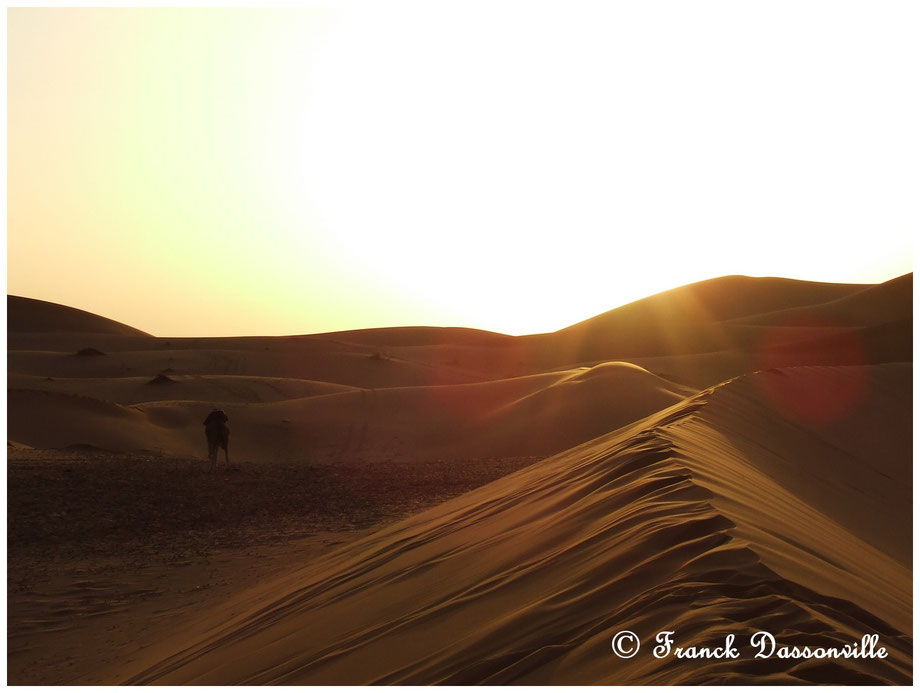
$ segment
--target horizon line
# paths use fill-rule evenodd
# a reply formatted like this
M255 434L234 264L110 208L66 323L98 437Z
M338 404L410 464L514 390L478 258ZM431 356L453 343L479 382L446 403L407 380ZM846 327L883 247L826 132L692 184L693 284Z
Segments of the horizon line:
M727 279L775 279L787 281L814 284L869 287L876 286L913 274L913 270L893 276L881 282L834 282L768 275L753 275L737 274L721 275L674 286L615 306L609 309L563 326L553 331L515 334L462 325L402 324L379 325L318 332L305 332L274 334L233 334L202 336L186 335L156 335L132 324L83 308L42 298L17 294L7 293L7 298L18 298L45 303L81 312L119 324L157 339L235 339L277 337L317 337L354 332L394 329L426 329L467 330L504 337L528 337L552 334L622 308L662 294L703 283ZM9 334L9 319L7 314L6 330Z

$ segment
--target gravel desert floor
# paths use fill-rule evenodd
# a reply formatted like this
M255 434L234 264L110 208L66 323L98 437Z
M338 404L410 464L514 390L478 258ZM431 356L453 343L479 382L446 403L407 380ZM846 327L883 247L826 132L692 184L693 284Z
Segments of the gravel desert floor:
M537 457L368 464L235 463L211 473L207 461L137 453L115 453L89 449L35 450L8 448L8 566L8 673L10 684L88 684L109 682L98 674L130 664L136 654L194 622L197 614L217 608L225 599L293 566L309 565L310 561L379 527L534 463Z

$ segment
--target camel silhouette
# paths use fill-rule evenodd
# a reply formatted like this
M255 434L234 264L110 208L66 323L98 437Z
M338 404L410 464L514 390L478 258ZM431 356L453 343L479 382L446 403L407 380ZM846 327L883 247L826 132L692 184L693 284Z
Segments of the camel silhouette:
M218 449L223 448L227 465L229 468L229 452L228 448L230 431L227 423L229 419L223 411L218 409L214 409L209 414L204 421L205 431L208 447L208 456L213 471L217 465Z

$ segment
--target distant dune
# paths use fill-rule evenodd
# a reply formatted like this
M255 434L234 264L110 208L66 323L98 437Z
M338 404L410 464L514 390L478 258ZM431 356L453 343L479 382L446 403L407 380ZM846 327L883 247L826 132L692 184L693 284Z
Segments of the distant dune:
M74 332L91 334L136 335L146 336L146 333L129 326L88 312L45 301L15 296L7 296L7 327L9 332L39 333Z
M162 383L146 376L139 377L97 378L91 377L75 378L59 377L49 378L35 375L9 374L8 387L12 390L38 390L63 393L73 393L81 390L94 393L97 398L121 404L136 404L166 400L196 402L208 404L214 401L260 403L302 398L358 389L338 384L292 378L228 375L180 375L168 373Z
M10 375L9 425L19 441L38 447L62 447L79 442L110 450L148 450L183 455L201 455L202 421L212 402L220 401L231 418L235 449L245 461L307 459L314 461L336 461L345 457L372 460L397 456L451 458L553 454L677 402L692 390L653 375L635 365L611 363L593 367L472 384L361 389L325 383L240 376L172 376L168 382L152 383L145 378L42 379L35 376ZM95 398L72 394L77 389L94 392ZM59 422L49 430L48 421Z
M620 350L623 356L650 356L678 353L697 353L722 350L746 345L749 330L737 325L738 319L746 316L835 300L866 288L866 285L830 284L775 278L755 278L740 276L730 276L700 282L671 290L634 302L564 329L556 335L577 354L588 359L611 348Z
M858 327L871 327L901 320L912 313L912 273L878 285L873 285L824 303L806 305L755 315L748 315L733 319L734 323L753 325L773 325L780 324L823 327L830 325Z
M410 454L450 457L555 453L646 416L692 392L746 372L789 365L852 365L910 359L912 274L878 286L824 284L772 278L725 277L678 288L620 308L552 334L517 337L466 329L417 327L364 330L299 337L158 338L80 310L9 296L9 438L38 448L87 443L108 449L148 449L170 454L202 454L200 422L212 405L228 410L234 432L234 446L243 460L286 459L337 460L343 456L381 458ZM113 415L132 423L115 431L109 423ZM69 423L51 428L41 422L58 419ZM162 373L163 384L149 384Z

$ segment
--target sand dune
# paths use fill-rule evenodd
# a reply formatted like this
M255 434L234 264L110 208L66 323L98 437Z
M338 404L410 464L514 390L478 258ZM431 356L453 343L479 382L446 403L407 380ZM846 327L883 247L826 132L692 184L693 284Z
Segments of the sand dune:
M7 327L9 332L24 333L42 333L75 332L87 334L97 334L146 336L146 333L129 326L92 313L54 303L16 296L7 296Z
M912 274L879 286L824 284L772 278L724 277L683 287L625 306L551 334L513 337L474 330L447 328L389 328L293 337L155 338L139 332L100 334L87 330L38 332L31 329L43 321L27 317L25 309L42 303L10 296L7 302L22 314L10 322L8 372L50 377L153 377L162 371L186 375L241 375L321 381L366 388L455 384L507 378L614 361L729 353L751 354L764 346L825 338L857 328L901 324L912 317L911 293ZM783 316L798 316L797 310L826 316L823 322L779 319ZM60 311L75 311L63 322L74 326L89 315L59 305ZM89 347L103 352L105 356L80 358L74 354ZM753 361L747 361L732 376L749 371ZM722 373L714 373L707 386L723 381ZM94 315L102 324L112 322Z
M744 316L836 300L866 289L868 285L824 283L769 277L726 276L685 285L636 301L566 328L565 332L576 332L584 330L613 330L623 327L628 320L637 319L653 321L662 315L669 314L676 320L705 322L733 320Z
M903 319L912 315L912 302L913 290L912 273L878 285L874 285L825 303L801 306L755 315L749 315L732 320L733 323L753 325L771 325L782 324L800 326L833 326L870 327Z
M813 332L794 329L788 334L778 334L771 331L762 332L760 340L741 348L717 352L632 358L630 361L670 380L701 389L739 374L781 367L813 365L852 365L911 362L913 356L912 321L909 317L897 321L863 328L844 328Z
M746 315L823 302L842 297L865 287L861 285L824 284L786 279L731 276L696 283L664 292L621 307L564 329L555 334L555 341L570 350L573 359L626 357L721 351L743 345L751 331L741 324L723 323Z
M108 450L153 450L179 447L191 453L191 449L185 447L182 441L175 438L167 427L151 425L150 419L139 409L79 395L37 390L8 390L8 428L11 438L23 444L38 448L62 448L74 445L85 445Z
M853 365L910 360L912 274L878 286L836 285L767 278L726 277L682 287L629 305L552 334L517 338L474 330L418 327L362 330L313 336L161 339L77 310L12 296L8 369L11 401L17 403L9 418L10 438L39 448L86 444L111 449L145 449L185 455L201 455L201 418L212 405L228 409L234 424L234 448L243 460L352 457L550 455L647 415L699 389L747 372L800 365ZM132 423L107 435L113 414ZM70 422L51 431L40 423L58 417ZM59 397L31 395L27 391L58 393Z
M552 454L621 427L651 413L667 407L692 394L694 390L657 376L638 366L623 362L606 362L592 367L571 371L571 375L549 386L502 406L489 414L470 437L482 451L481 456L522 454L529 455L543 455Z
M910 458L890 440L909 440L909 366L790 370L741 378L397 524L227 604L206 632L177 636L127 679L133 683L404 683L711 683L906 682L910 680L911 583L908 539L896 530L910 514ZM610 636L626 628L647 639L660 629L674 629L685 642L716 643L731 631L743 642L757 630L768 629L789 644L829 645L858 639L864 633L879 633L891 656L884 660L694 660L618 659L610 652ZM863 398L829 430L815 428L774 407L768 380L782 377L803 393L858 380L866 384ZM880 518L874 527L864 523L874 511ZM860 437L852 434L853 421L860 421Z
M447 344L458 345L493 346L503 346L513 342L514 338L504 334L467 328L437 327L416 326L416 327L382 328L343 331L330 333L322 333L314 336L321 338L328 337L345 343L378 346L434 346Z
M100 356L86 357L53 351L8 351L8 366L11 371L24 374L67 378L144 377L151 378L160 373L186 375L240 375L311 380L362 387L390 387L410 385L433 385L475 382L484 378L449 367L435 367L424 363L391 357L380 352L339 347L322 349L300 347L289 349L180 349L107 352Z
M8 388L18 390L37 390L63 393L92 392L95 398L120 404L135 404L168 400L198 402L209 407L213 402L234 403L261 403L309 397L358 389L353 387L324 382L289 378L274 378L255 376L211 375L179 375L171 373L162 378L139 377L53 378L13 373L8 376Z
M313 461L348 459L386 459L398 456L446 458L549 455L619 427L680 400L691 391L630 364L612 363L594 367L465 385L360 389L303 381L286 381L283 387L273 380L208 376L151 384L145 379L128 379L46 380L23 376L10 377L10 386L25 385L31 389L11 389L9 427L19 441L38 447L62 447L74 444L86 444L109 450L148 449L167 454L190 456L203 455L202 418L214 402L219 400L231 418L234 454L247 461L303 459ZM67 393L77 385L101 395L120 395L110 401ZM267 389L270 395L255 400L258 391ZM128 407L115 401L142 400ZM48 421L63 422L50 429ZM225 392L234 387L233 398Z

